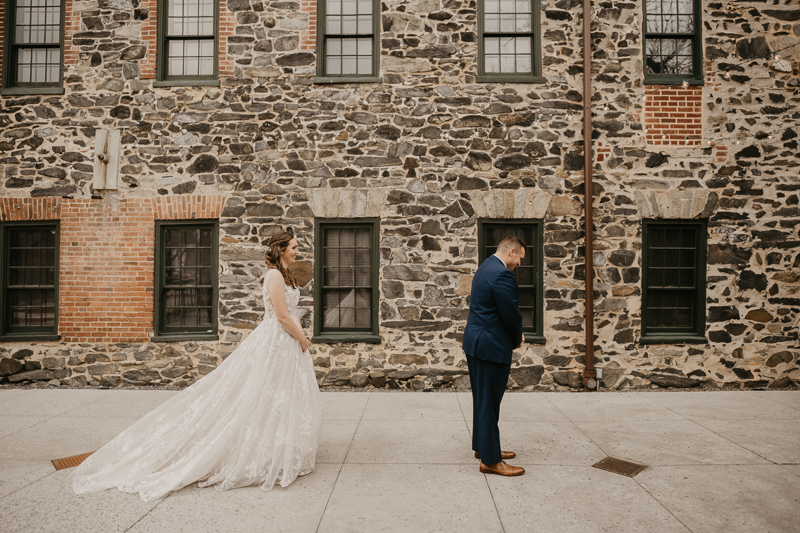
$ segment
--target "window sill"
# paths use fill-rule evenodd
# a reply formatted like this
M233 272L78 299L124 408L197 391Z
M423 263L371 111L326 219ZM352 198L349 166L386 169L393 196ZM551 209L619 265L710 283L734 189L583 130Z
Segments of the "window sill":
M220 81L218 80L158 80L153 82L153 87L220 87Z
M677 345L686 344L708 344L708 341L705 336L687 335L650 335L648 336L644 336L640 338L640 344L673 344Z
M525 336L525 344L545 344L546 340L544 336L533 336L535 335L528 336L528 334L524 334Z
M704 86L704 77L699 78L686 76L666 76L662 78L652 77L645 77L644 82L645 85L680 85L685 81L691 86Z
M219 340L219 334L195 333L184 333L182 334L158 335L154 335L149 338L153 342L167 342L190 341L196 340L199 341L215 341Z
M65 91L64 87L8 87L0 89L0 95L4 96L27 95L63 95Z
M34 342L59 341L61 340L61 336L57 334L16 334L14 335L6 335L0 336L0 342L14 342L27 341Z
M361 76L363 77L355 76L342 76L340 77L314 77L311 81L315 84L338 84L361 83L382 83L382 77L378 76Z
M356 343L381 344L381 337L378 335L354 333L348 334L326 334L316 335L312 337L311 342L316 343L334 344L341 343Z
M547 81L545 77L537 76L528 76L524 77L520 76L505 76L499 75L495 76L489 75L481 75L476 77L477 83L510 83L533 84L543 84Z

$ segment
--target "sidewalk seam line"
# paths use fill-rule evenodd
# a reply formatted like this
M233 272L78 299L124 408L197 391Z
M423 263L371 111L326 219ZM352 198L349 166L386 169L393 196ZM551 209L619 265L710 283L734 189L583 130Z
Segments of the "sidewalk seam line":
M318 532L324 517L326 511L333 493L338 482L339 477L347 460L351 448L356 435L372 394L373 393L369 393L360 417L359 418L350 443L343 459L341 463L335 479L332 486L324 507L321 513L315 532Z

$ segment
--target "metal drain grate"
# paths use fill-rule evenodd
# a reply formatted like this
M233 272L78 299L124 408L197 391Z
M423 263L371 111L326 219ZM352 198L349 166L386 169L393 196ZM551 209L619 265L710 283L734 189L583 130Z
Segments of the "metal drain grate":
M633 477L646 468L646 465L642 465L619 459L610 457L607 457L592 466L593 467L629 477Z
M88 453L52 460L52 462L56 470L60 470L77 466L95 452L90 452Z

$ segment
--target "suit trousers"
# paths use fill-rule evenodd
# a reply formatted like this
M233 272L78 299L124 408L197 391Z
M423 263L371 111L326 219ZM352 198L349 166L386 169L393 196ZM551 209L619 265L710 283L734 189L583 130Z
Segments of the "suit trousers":
M476 358L468 355L467 360L471 384L473 404L473 419L472 448L479 453L483 464L492 465L501 462L501 452L498 422L500 413L500 405L507 385L510 372L511 364L496 363Z

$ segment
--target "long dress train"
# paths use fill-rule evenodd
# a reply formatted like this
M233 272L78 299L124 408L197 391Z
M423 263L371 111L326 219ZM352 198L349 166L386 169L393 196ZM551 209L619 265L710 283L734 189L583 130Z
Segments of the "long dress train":
M315 372L309 353L301 351L300 344L278 322L267 289L268 275L281 275L277 270L269 270L263 284L265 318L236 349L217 368L146 415L83 462L74 473L73 487L76 493L89 493L115 487L124 492L139 493L143 501L150 501L198 481L201 487L212 485L218 490L255 485L269 491L276 482L285 488L299 476L313 472L321 425L321 405ZM285 297L288 311L294 318L299 298L299 290L286 286Z

